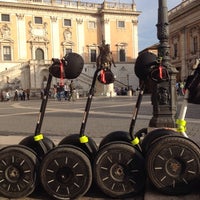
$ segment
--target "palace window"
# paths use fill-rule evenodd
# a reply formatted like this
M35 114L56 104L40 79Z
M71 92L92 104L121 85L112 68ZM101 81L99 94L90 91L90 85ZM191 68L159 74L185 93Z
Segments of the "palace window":
M199 46L198 48L199 44L199 32L200 30L198 26L195 26L191 28L190 33L190 48L191 54L197 54L197 53L199 49L198 50Z
M71 19L64 19L64 26L70 26L71 28Z
M9 46L3 46L3 57L4 61L11 61L11 47Z
M176 43L174 44L173 45L173 59L176 59L178 56L178 44Z
M10 15L8 14L1 14L1 21L8 22L10 22Z
M35 55L36 60L40 60L38 61L43 60L44 60L44 51L40 48L38 48L37 50L36 48Z
M193 45L192 43L193 49L192 50L194 54L196 54L198 50L198 37L196 36L195 35L192 39L192 41Z
M126 58L125 60L126 56L125 49L120 49L119 54L120 62L125 62Z
M96 49L91 49L90 52L90 61L92 62L96 62Z
M34 17L34 20L35 24L42 24L43 22L43 21L42 17Z

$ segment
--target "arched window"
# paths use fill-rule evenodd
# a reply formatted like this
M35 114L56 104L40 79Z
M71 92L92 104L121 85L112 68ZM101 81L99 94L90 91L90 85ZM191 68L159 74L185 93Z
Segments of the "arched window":
M41 48L37 48L39 49L36 49L35 56L36 60L44 60L44 52Z

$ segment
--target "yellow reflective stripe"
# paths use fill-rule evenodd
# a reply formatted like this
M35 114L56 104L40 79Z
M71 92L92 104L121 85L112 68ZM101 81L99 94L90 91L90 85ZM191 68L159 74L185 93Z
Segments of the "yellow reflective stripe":
M182 126L181 126L177 128L177 131L181 133L184 133L186 130L186 128Z
M43 134L39 134L39 135L34 136L34 141L38 141L43 140L44 136L43 138Z
M82 143L87 143L89 140L87 136L83 136L79 138L81 144Z
M177 127L177 131L181 133L186 132L186 124L187 124L186 120L178 119L177 118L176 123L178 126Z
M176 122L177 125L186 126L186 122L187 124L186 120L181 119L177 119Z
M140 141L138 137L134 138L131 142L133 145L135 145L139 144Z

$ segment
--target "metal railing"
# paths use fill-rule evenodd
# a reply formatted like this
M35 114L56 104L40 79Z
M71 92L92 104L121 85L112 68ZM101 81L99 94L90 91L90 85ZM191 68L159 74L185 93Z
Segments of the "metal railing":
M61 7L66 7L84 9L96 9L94 10L105 9L123 10L132 11L136 11L136 7L134 2L132 3L125 3L115 2L111 1L111 2L104 1L103 3L99 1L84 0L84 1L57 0L10 0L9 2L5 0L0 0L0 2L10 3L14 2L15 3L31 4L50 5Z

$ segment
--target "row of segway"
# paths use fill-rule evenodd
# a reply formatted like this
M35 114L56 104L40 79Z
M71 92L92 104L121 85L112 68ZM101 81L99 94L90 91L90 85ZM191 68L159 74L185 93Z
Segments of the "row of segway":
M146 77L152 77L156 81L166 80L168 75L166 69L158 69L155 62L157 58L152 54L147 53L139 56L136 62L135 70L136 74L142 81L141 87L130 124L129 131L115 131L107 135L101 142L98 148L94 140L85 134L85 129L94 92L96 80L98 80L104 84L108 84L114 81L111 70L99 68L95 71L90 90L88 96L81 126L79 133L66 136L56 147L51 140L43 136L40 132L43 119L48 98L48 91L50 87L52 76L72 79L77 77L81 73L83 66L83 59L77 54L72 53L67 55L62 59L53 59L53 63L49 69L50 72L47 84L46 92L40 110L39 117L34 136L25 138L17 145L6 147L0 151L0 193L5 196L11 198L26 196L32 193L37 186L38 180L50 197L57 199L75 199L86 194L94 181L99 188L107 195L113 198L123 198L134 195L144 189L147 174L151 182L155 187L164 192L170 194L179 194L191 191L195 184L199 183L200 166L199 162L200 156L200 151L197 145L183 134L167 129L159 129L149 132L145 128L135 133L135 125L138 113L144 92ZM198 67L187 88L194 88L199 82L200 73ZM184 120L184 116L180 116L178 129L183 133ZM162 77L158 76L161 70L162 70ZM146 69L141 71L141 66Z

